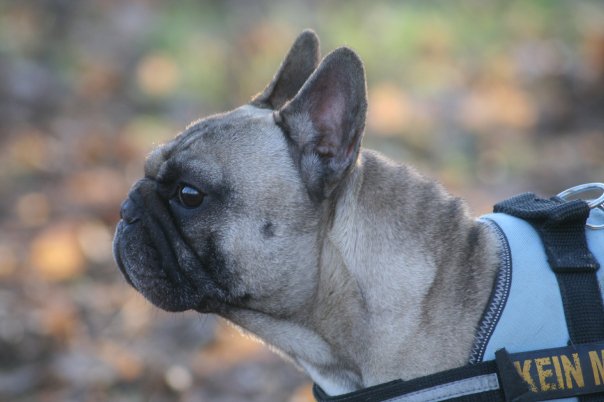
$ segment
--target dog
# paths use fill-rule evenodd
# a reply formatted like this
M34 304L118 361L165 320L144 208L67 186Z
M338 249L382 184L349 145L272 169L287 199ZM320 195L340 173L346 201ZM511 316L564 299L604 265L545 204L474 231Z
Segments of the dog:
M167 311L195 310L201 313L215 313L263 341L304 370L329 396L347 393L395 379L405 380L465 365L474 346L476 331L495 284L503 249L495 229L471 217L463 200L449 195L440 184L417 173L413 168L393 162L376 152L361 148L367 108L365 72L360 58L347 47L338 48L320 60L318 37L311 31L304 31L296 40L269 85L244 106L194 122L171 141L155 149L146 160L144 177L134 184L122 206L114 242L114 257L126 280L150 302Z

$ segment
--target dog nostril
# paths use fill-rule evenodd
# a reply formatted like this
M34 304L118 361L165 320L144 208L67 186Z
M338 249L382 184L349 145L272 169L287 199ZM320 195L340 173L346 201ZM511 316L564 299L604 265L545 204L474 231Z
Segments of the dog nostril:
M135 204L128 198L121 204L120 216L126 223L131 224L139 220L139 217L136 208Z

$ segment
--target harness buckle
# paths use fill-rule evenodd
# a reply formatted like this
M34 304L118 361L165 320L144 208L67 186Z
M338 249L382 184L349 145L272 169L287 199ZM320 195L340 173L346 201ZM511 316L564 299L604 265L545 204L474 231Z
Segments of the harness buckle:
M567 200L582 199L580 196L598 191L602 193L595 199L591 198L584 199L591 209L599 209L603 212L599 214L604 214L604 183L588 183L584 184L581 184L565 190L558 194L557 197ZM596 224L588 222L585 223L587 227L594 230L604 229L604 224Z

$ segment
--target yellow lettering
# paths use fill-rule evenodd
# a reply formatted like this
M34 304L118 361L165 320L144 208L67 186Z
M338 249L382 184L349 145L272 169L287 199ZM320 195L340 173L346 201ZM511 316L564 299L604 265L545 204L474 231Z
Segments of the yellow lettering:
M560 356L566 380L566 389L573 389L573 379L579 388L584 387L584 380L582 370L578 353L574 353L572 354L574 365L571 363L569 358L565 355Z
M595 385L599 385L604 382L604 366L603 362L604 358L604 349L601 352L601 360L598 355L596 351L590 351L589 354L592 369L594 377Z
M558 356L552 356L552 360L554 367L554 371L556 375L558 388L560 389L564 389L564 381L563 374Z
M556 388L555 384L550 383L546 382L546 379L553 376L553 373L551 369L544 369L544 366L548 366L551 365L551 360L548 356L543 358L539 358L535 359L536 367L539 379L540 386L542 391L546 391L555 390Z
M532 360L525 360L523 363L522 368L519 361L514 362L515 367L519 374L524 380L528 384L531 391L536 393L538 390L530 374L530 370L532 362Z

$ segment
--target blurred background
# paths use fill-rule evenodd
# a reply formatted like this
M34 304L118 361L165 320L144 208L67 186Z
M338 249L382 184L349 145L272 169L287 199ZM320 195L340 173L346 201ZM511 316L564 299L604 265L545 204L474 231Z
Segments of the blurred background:
M416 167L468 201L476 215L489 212L494 202L525 190L550 196L579 183L604 180L604 4L600 1L345 1L154 1L68 0L0 1L0 401L309 401L309 381L294 367L214 317L189 313L169 314L156 310L125 284L112 259L111 242L121 200L141 173L145 155L156 145L173 137L193 119L242 105L267 84L298 33L308 26L321 35L323 55L341 45L351 46L366 63L370 103L365 145Z

